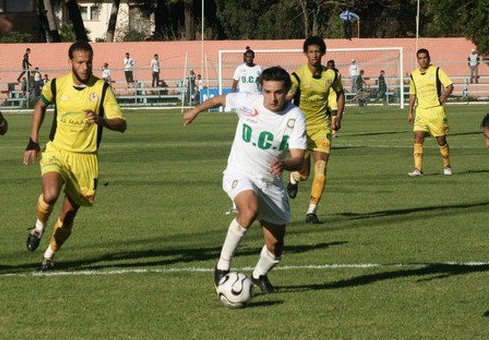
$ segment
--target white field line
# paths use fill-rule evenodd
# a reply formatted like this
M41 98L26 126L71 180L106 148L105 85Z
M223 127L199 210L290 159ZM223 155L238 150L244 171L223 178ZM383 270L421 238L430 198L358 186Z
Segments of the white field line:
M176 273L213 272L215 268L193 267L185 268L155 268L111 270L86 270L60 271L54 270L44 273L37 272L23 273L8 273L0 274L0 278L15 277L57 276L90 276L95 275L102 276L131 274L164 273ZM471 267L489 265L489 262L446 262L442 263L417 263L377 264L373 263L343 264L305 265L291 266L283 266L277 267L273 270L313 270L361 268L404 268L408 267L415 268L428 268L432 266L438 266L442 265L449 266L464 266ZM253 267L245 267L233 269L237 271L251 271Z

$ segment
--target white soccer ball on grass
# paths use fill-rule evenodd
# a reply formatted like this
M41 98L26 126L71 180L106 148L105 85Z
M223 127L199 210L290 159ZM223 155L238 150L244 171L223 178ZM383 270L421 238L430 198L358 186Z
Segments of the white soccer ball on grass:
M237 272L230 272L221 279L217 288L217 292L219 299L226 307L233 308L242 308L246 306L248 302L252 299L253 295L253 290L254 286L252 281L246 274Z

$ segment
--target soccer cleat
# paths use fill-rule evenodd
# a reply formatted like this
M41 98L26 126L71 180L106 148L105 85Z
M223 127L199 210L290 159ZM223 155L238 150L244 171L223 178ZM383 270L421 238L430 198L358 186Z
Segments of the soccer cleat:
M417 169L414 169L414 170L408 173L408 176L412 177L423 176L423 172Z
M40 231L34 227L35 228L29 229L29 233L26 242L27 249L30 251L35 251L38 247L40 243L41 239L43 235L43 231Z
M443 170L443 174L447 176L449 176L453 175L453 172L451 168L449 167L444 167Z
M217 290L217 287L222 278L230 272L229 270L221 270L216 267L215 269L214 276L214 281L215 287Z
M252 282L261 289L261 291L267 294L276 292L275 291L275 289L271 283L266 275L261 275L257 278L252 277Z
M319 224L321 223L318 218L316 214L314 213L309 213L307 214L306 215L305 222L309 224Z
M289 176L289 181L286 188L288 195L291 199L293 199L297 196L298 190L298 182L295 183L297 184L292 184L291 180L290 182L290 178ZM292 173L289 175L292 176Z
M45 272L50 270L54 268L54 261L53 259L43 258L41 265L39 268L40 273L41 272Z

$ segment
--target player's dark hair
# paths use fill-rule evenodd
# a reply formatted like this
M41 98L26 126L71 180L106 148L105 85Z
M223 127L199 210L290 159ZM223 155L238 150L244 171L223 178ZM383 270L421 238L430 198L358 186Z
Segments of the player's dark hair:
M324 38L322 38L318 36L311 36L305 39L303 46L303 52L307 52L309 46L318 46L320 50L321 53L326 53L326 45L323 39Z
M418 56L420 54L425 54L429 57L427 58L430 58L430 55L428 50L424 48L422 48L418 50L416 54Z
M486 114L486 115L483 119L481 123L481 127L483 128L485 127L489 127L489 114Z
M251 54L251 55L254 59L255 55L255 54L253 50L251 50L249 46L246 46L245 49L245 53L244 51L243 56L244 58L247 54Z
M69 59L73 59L74 52L77 51L85 51L89 53L90 53L91 56L93 56L93 50L91 46L88 42L82 41L77 41L70 46L68 53Z
M276 66L265 69L261 74L259 80L260 85L263 86L263 82L266 81L283 81L284 83L285 89L288 93L292 85L289 73L283 68L279 66Z

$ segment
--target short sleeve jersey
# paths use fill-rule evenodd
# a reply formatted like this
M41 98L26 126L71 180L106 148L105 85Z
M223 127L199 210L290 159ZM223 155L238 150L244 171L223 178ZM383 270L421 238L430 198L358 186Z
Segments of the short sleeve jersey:
M56 123L56 130L52 143L57 147L63 150L80 153L93 153L97 151L97 134L100 127L96 124L88 123L86 116L85 110L91 110L98 114L101 107L100 103L104 81L94 76L90 80L85 88L81 89L75 89L71 73L67 75L56 79L56 104L57 110ZM116 118L124 119L122 112L117 102L111 87L108 87L105 96L103 104L105 117L109 119ZM50 81L42 90L42 100L48 106L53 100L53 95Z
M236 67L233 77L233 79L239 82L238 84L239 88L239 92L254 93L259 93L261 92L259 84L259 77L263 71L259 65L255 65L251 67L248 66L244 63Z
M133 69L134 64L135 64L134 60L130 57L128 58L124 58L124 62L123 60L124 66L124 71L132 71Z
M316 79L313 75L306 64L291 75L292 85L289 95L297 95L299 92L299 107L304 113L306 120L308 126L324 124L326 120L330 118L328 112L328 98L330 91L341 92L343 89L340 76L333 70L322 66L321 76ZM299 81L295 75L300 79Z
M428 108L440 106L439 96L440 86L446 87L453 83L442 69L438 67L438 80L437 77L437 67L430 65L424 73L421 73L419 69L414 70L411 74L410 87L410 95L416 95L417 99L417 107L422 108Z
M289 149L306 149L305 120L301 110L291 103L287 103L285 108L279 112L274 112L265 108L263 104L263 96L259 94L231 93L226 96L226 108L236 113L239 119L227 166L226 171L236 171L254 177L272 181L276 178L269 173L271 161L275 158L285 158Z

